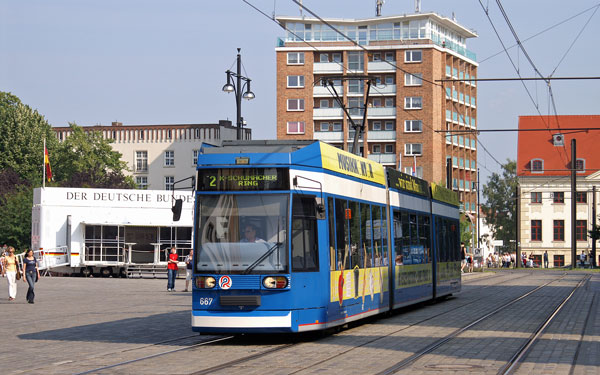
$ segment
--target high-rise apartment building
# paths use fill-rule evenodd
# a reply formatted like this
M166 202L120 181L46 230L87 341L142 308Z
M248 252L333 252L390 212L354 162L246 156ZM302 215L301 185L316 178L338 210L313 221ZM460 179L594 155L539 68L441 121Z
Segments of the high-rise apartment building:
M466 39L478 36L453 20L429 13L366 19L328 19L323 22L317 19L294 17L277 17L278 22L287 30L287 35L280 39L277 49L277 139L309 139L320 140L352 152L354 131L342 107L334 97L337 92L353 121L362 124L367 85L365 81L370 80L365 129L360 139L359 146L364 155L383 164L434 182L446 181L446 160L452 160L453 190L458 191L465 211L476 212L477 142L475 132L445 132L475 130L477 119L477 91L476 87L477 65L475 55L466 48ZM442 79L457 79L453 82L441 82Z

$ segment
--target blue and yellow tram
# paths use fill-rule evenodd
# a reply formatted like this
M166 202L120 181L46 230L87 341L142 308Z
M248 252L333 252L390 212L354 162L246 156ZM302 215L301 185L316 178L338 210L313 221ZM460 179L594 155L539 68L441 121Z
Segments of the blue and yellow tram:
M208 149L199 155L196 185L194 278L192 320L193 331L206 332L298 332L330 328L406 305L460 291L458 199L454 192L391 169L386 170L379 164L320 142L299 146L288 143L255 142Z

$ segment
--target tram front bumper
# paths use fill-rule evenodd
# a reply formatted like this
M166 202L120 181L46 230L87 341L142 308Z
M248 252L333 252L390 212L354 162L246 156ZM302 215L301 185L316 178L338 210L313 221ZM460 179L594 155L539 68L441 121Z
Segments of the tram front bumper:
M255 311L250 314L246 312L219 311L201 310L192 310L192 327L194 331L207 332L247 332L251 331L260 332L265 332L269 331L278 332L288 332L292 331L292 311Z

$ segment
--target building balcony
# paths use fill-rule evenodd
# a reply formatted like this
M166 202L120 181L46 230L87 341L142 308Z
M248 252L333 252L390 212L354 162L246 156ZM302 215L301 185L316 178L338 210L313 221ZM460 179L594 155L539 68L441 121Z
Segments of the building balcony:
M315 85L313 88L313 96L318 97L332 97L333 95L333 90L329 87L324 87L319 85ZM334 86L335 89L340 96L342 95L343 91L343 86Z
M313 111L313 119L336 119L340 118L341 119L343 115L343 110L340 108L314 108Z
M372 86L370 92L370 96L385 95L395 95L396 93L396 85L374 85L376 86Z
M368 141L375 141L373 140L382 141L395 141L396 139L396 131L368 131L367 136Z
M342 63L332 62L317 62L313 64L313 73L316 74L329 74L327 73L342 74L343 72Z
M396 115L396 108L394 107L370 107L367 112L367 116L369 119L380 118L384 118L395 117Z
M326 142L339 141L343 141L343 132L341 131L328 131L324 132L314 132L314 139Z
M396 163L396 155L394 154L369 154L367 159L377 162L381 164L391 164L395 165Z
M370 63L369 61L367 68L369 73L376 72L395 72L396 68L392 65L394 62L389 63L385 61L371 61Z

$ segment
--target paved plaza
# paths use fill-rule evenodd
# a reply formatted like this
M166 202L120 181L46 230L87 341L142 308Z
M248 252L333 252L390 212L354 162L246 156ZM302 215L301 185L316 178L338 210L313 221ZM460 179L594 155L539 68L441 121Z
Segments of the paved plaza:
M378 373L411 355L419 348L465 325L494 306L547 282L553 287L542 289L534 296L516 303L505 312L461 335L450 344L416 362L411 368L397 373L425 374L458 373L496 373L498 366L510 358L516 345L529 335L545 314L583 278L583 273L568 273L562 279L553 281L563 273L520 271L463 275L463 292L443 302L410 308L386 318L372 319L336 334L295 340L279 337L250 337L236 342L198 346L203 341L214 338L193 333L190 328L191 293L180 292L186 281L177 279L176 292L167 293L165 279L138 279L45 277L36 285L36 303L32 305L25 302L27 283L19 282L18 298L10 303L4 296L0 301L3 323L0 327L0 374L72 374L101 369L92 373L117 374L189 374L208 369L215 374L264 374L267 368L270 374L320 374L324 373L355 374ZM589 282L576 292L528 353L516 373L539 374L568 374L574 362L573 374L600 374L600 274L595 273ZM223 369L215 367L237 358L250 359ZM282 350L254 359L250 356L281 346ZM6 294L6 279L0 279L2 293Z

